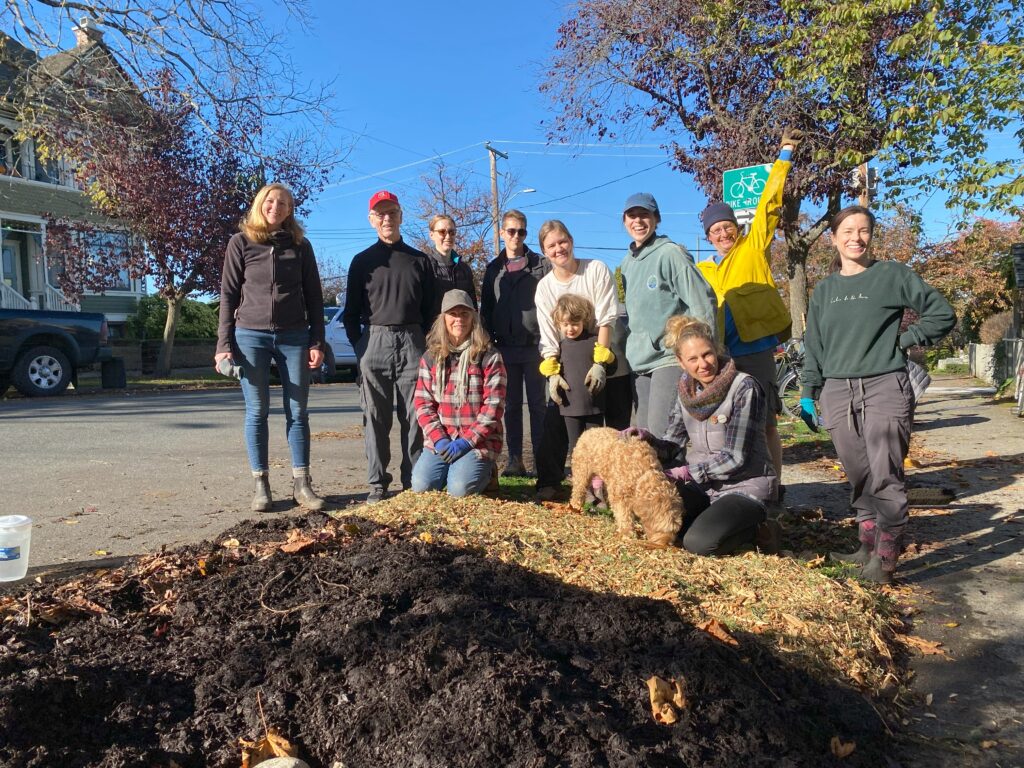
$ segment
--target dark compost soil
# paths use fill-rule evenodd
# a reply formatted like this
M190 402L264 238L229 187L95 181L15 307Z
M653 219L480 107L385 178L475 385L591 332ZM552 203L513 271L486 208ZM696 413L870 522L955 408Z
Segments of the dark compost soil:
M875 711L857 692L808 677L751 634L736 649L683 622L668 602L590 592L471 551L433 544L355 517L338 524L316 514L305 521L274 519L242 524L221 536L242 541L236 555L211 544L177 550L184 563L204 559L203 569L186 570L173 584L166 615L152 612L140 580L130 576L102 596L88 596L108 610L55 625L9 621L0 629L0 766L238 766L238 738L260 738L264 722L280 730L314 768L473 766L838 766L828 748L833 735L858 746L842 765L884 765L884 729ZM653 722L645 681L650 675L685 679L689 705L679 722L669 727ZM245 545L283 540L296 524L314 534L326 526L338 536L295 555ZM42 605L59 585L34 586L32 600Z

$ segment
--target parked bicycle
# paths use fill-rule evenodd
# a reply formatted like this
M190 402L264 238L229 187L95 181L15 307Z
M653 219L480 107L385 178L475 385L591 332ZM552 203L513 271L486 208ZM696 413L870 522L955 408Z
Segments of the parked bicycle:
M778 393L782 403L783 411L792 418L799 418L800 410L799 402L801 386L800 377L804 356L804 347L802 339L793 338L779 347L776 352L776 379L778 387Z

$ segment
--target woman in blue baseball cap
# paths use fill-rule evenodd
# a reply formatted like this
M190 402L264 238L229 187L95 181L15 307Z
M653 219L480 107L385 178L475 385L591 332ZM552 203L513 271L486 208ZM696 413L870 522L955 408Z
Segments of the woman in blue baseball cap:
M687 315L704 321L714 330L716 319L716 302L713 290L694 265L694 259L686 249L655 230L661 219L656 199L649 193L635 193L624 204L623 225L633 241L620 267L629 326L625 352L627 361L633 372L636 401L636 425L660 437L664 434L672 407L675 403L680 372L674 353L663 344L667 320L676 315Z

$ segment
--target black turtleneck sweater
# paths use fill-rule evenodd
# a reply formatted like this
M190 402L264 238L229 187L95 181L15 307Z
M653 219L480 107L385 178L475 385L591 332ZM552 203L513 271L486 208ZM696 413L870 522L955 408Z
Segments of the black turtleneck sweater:
M392 245L379 240L374 245L355 256L349 268L343 322L349 342L355 347L367 326L420 325L426 333L433 319L434 293L433 271L426 255L400 240Z

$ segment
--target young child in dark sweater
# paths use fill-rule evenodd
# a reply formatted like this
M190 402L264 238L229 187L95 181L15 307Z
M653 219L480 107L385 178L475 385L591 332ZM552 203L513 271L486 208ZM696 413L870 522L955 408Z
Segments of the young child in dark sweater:
M570 458L580 434L590 427L604 424L605 396L604 388L594 393L587 385L587 376L593 365L594 347L598 339L594 331L596 321L594 305L587 298L574 294L563 294L557 301L552 312L552 318L560 335L559 354L561 374L568 386L568 391L561 391L560 412L565 422L568 440L568 454ZM614 372L614 362L608 372Z

